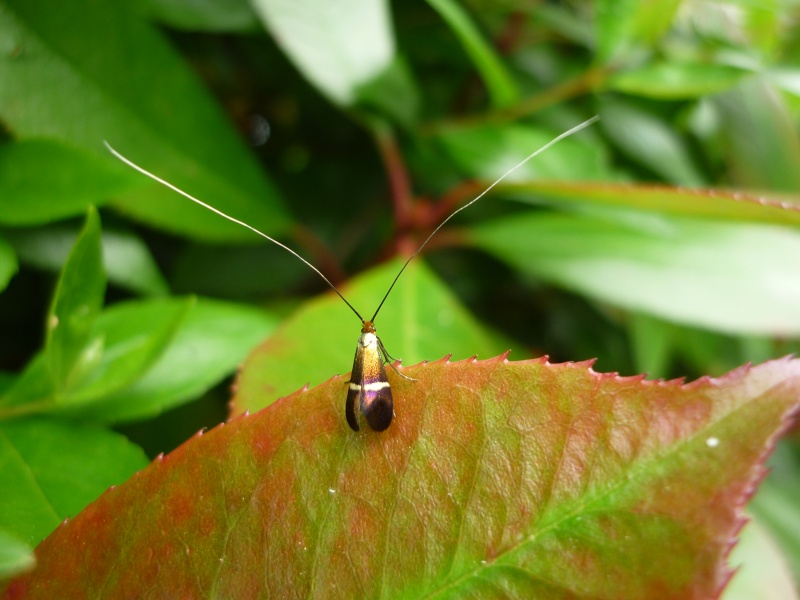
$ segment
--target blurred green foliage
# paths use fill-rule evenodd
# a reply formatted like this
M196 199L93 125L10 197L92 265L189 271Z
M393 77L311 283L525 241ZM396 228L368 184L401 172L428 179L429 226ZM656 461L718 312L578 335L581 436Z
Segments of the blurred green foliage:
M145 168L300 251L352 296L368 318L392 280L398 262L348 284L349 277L398 255L408 256L447 214L475 196L500 174L558 134L597 113L601 123L548 149L442 231L392 294L377 324L389 351L410 363L442 357L488 356L511 346L514 359L547 353L556 361L596 358L598 370L665 377L710 375L795 351L800 330L800 67L798 7L788 0L757 3L645 1L499 2L440 0L418 3L348 0L344 7L321 0L141 0L137 2L0 0L0 370L0 490L0 529L12 533L7 564L27 566L25 543L33 546L66 516L146 464L144 452L168 451L197 428L223 419L224 381L255 345L276 331L269 353L290 365L265 401L348 369L359 325L340 302L336 319L352 322L352 336L325 331L329 300L310 300L326 286L294 257L140 176L108 155L103 140ZM800 510L786 508L800 473L796 442L775 457L775 469L754 509L778 537L795 574L800 572Z

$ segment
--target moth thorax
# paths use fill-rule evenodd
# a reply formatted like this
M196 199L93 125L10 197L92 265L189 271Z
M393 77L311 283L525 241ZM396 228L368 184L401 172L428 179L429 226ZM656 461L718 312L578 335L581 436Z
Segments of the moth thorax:
M364 348L376 348L378 339L373 328L373 332L363 332L359 339L359 345Z

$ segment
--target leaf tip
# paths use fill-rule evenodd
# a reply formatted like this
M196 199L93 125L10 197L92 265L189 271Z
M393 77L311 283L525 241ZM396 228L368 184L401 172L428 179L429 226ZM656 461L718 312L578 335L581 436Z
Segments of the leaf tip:
M244 412L236 414L235 413L231 414L227 420L227 423L233 423L242 420L246 419L251 416L249 409L246 409Z
M424 361L414 366L433 366L438 364L442 364L447 365L451 364L450 360L452 357L452 353L448 353L441 358L437 360L431 361Z
M563 364L575 367L576 368L583 368L587 369L590 373L597 374L602 374L594 370L593 368L597 361L597 358L591 358L582 361L578 361L563 363ZM618 376L618 373L612 371L611 375Z
M630 375L621 375L617 372L602 373L594 371L590 366L591 372L602 380L609 380L622 383L633 384L639 383L645 386L650 385L661 385L666 382L662 380L647 380L647 374L645 373Z

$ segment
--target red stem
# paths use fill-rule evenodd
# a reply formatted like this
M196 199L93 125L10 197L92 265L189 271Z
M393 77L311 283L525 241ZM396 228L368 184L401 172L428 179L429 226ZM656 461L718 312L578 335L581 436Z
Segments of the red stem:
M383 160L389 180L391 201L393 205L395 221L398 230L402 232L406 231L410 224L413 210L413 200L409 176L396 139L388 127L374 126L372 130L379 151Z

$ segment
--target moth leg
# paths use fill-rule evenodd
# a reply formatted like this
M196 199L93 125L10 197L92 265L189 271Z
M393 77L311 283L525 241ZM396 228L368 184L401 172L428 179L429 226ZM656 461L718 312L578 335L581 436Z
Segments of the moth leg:
M398 370L394 363L395 362L401 362L401 360L396 359L391 356L386 350L379 337L378 339L378 344L383 357L385 363L389 365L399 375L405 379L412 381L418 381L417 379L409 377Z

